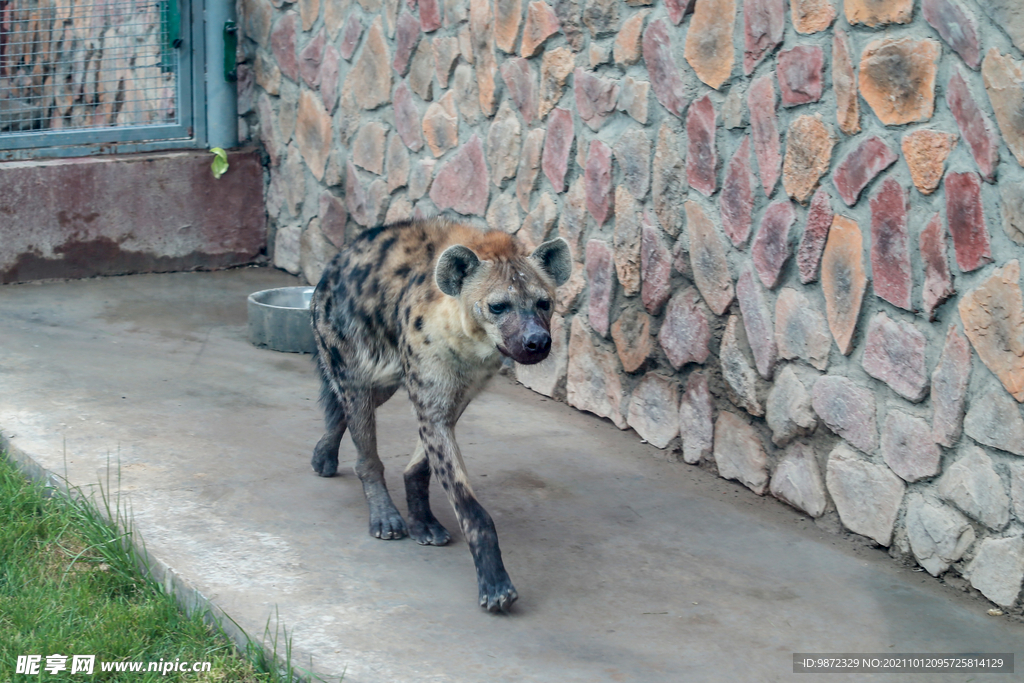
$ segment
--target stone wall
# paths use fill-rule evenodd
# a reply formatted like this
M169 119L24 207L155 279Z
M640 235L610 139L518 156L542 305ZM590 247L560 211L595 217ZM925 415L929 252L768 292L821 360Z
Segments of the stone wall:
M329 256L361 230L381 222L451 210L535 244L556 234L570 241L577 263L573 279L558 293L554 353L544 364L515 370L525 385L636 431L645 440L762 494L774 496L831 526L862 535L956 584L973 586L998 605L1019 612L1024 560L1024 324L1019 262L1024 253L1024 10L1019 0L735 0L386 0L332 1L239 0L245 35L239 92L244 134L263 143L268 171L267 200L276 265L315 281Z

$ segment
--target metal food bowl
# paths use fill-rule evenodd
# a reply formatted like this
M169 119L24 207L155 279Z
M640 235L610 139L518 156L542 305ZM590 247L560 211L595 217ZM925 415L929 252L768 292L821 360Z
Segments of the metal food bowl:
M301 353L314 353L315 345L309 308L314 288L307 286L297 286L264 290L250 294L247 301L248 315L248 330L250 342L256 346L284 352Z

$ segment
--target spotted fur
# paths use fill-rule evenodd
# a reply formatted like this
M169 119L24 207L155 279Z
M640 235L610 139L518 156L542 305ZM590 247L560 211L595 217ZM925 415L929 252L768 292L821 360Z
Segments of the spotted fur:
M356 471L368 502L370 534L381 539L398 539L409 535L423 545L445 545L451 537L430 511L428 488L431 474L439 481L454 509L476 565L480 604L489 611L506 611L518 597L503 564L493 521L473 494L453 429L466 406L501 365L503 355L522 363L540 363L550 350L549 322L556 286L568 279L572 267L567 243L560 239L547 242L528 255L510 235L500 231L482 232L468 225L437 219L399 223L367 230L328 265L314 293L311 305L326 431L313 451L312 466L317 475L332 476L337 472L339 443L348 428L357 451ZM376 445L375 410L404 384L419 420L419 438L404 476L408 509L408 525L396 508L387 489Z

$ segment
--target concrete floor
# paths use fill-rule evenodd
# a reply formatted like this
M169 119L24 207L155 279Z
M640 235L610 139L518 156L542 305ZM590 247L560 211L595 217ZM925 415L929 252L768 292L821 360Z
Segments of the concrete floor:
M665 461L664 454L604 422L497 378L466 412L458 431L473 485L497 525L507 567L521 597L510 616L490 616L477 607L473 562L460 536L444 549L369 538L361 487L352 472L353 449L347 436L342 447L342 477L314 477L308 459L322 428L310 358L256 349L246 341L246 294L296 282L284 273L255 268L223 272L139 276L0 287L0 427L14 450L83 487L118 476L149 552L254 635L276 614L292 636L296 658L320 674L355 683L575 681L724 681L843 680L852 676L793 675L792 652L899 653L1024 652L1024 625L985 614L990 605L893 563L885 554L823 531L790 508L694 468ZM397 397L379 411L380 447L396 502L405 510L400 475L416 434L406 399ZM434 509L450 531L458 528L443 496L435 494ZM971 680L967 675L919 677L921 681ZM872 675L871 681L906 680L905 676Z

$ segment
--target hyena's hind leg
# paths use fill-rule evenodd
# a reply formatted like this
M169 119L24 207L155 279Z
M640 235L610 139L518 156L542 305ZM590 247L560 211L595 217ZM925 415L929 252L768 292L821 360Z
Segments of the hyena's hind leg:
M347 421L343 405L330 383L321 371L321 385L320 404L324 412L326 432L314 448L311 465L313 469L320 477L331 477L337 473L339 448L347 426Z
M386 401L396 390L392 388L387 390L355 390L346 396L346 407L349 413L348 424L357 453L355 468L356 473L362 483L369 510L369 532L371 536L387 540L403 538L409 534L404 520L394 504L388 491L384 477L384 467L378 453L375 420L375 408Z
M432 513L429 501L429 483L431 475L431 469L422 440L418 440L414 453L404 473L408 514L409 535L420 544L440 546L445 545L450 541L450 534Z

